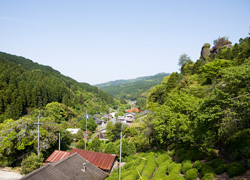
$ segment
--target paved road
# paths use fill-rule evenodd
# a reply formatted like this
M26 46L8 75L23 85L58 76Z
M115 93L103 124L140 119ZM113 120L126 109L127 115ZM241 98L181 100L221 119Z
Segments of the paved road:
M0 170L0 180L19 180L22 176L22 175L16 172L8 172Z

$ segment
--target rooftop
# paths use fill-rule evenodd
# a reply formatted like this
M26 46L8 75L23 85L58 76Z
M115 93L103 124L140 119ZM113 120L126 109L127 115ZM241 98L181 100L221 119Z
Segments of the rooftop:
M78 154L76 153L75 153L65 158L50 164L48 164L36 170L21 178L20 180L83 180L81 179L88 180L104 180L108 175L104 172Z
M45 162L49 163L47 162L53 162L66 158L68 155L69 157L69 152L63 151L55 150L46 160Z
M72 152L71 150L70 155L75 153L76 152L84 158L96 166L104 170L108 170L109 171L111 170L116 157L116 155L112 154L103 153L88 151L83 150L79 149L72 149Z

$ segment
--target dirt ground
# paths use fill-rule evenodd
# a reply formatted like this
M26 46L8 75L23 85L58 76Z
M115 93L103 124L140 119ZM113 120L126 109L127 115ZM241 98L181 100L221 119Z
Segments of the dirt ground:
M250 180L250 170L247 170L246 173L241 176L239 176L232 178L228 178L230 177L226 174L228 173L224 173L220 175L216 175L216 176L215 180Z

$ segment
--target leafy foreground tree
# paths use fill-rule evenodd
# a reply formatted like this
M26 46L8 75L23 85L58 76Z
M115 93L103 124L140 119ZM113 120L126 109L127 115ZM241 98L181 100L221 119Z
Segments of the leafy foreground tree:
M22 161L21 165L22 169L22 173L25 174L27 174L41 167L43 164L44 159L42 154L40 152L39 157L37 154L33 153L30 153L32 154L27 157L27 158Z
M15 166L20 164L20 157L25 154L35 151L37 151L37 133L35 133L37 130L36 120L32 120L31 118L24 117L21 119L15 121L11 119L7 120L0 124L0 166ZM61 132L61 150L68 150L69 146L72 141L71 134L67 131L59 124L44 123L40 127L40 151L44 154L44 158L50 155L54 150L58 148L58 132Z

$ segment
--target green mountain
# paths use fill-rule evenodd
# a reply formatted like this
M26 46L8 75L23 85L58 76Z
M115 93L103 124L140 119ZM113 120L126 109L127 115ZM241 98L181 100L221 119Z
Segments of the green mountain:
M164 77L169 75L169 73L161 73L151 76L139 77L134 79L124 80L120 80L112 81L105 83L95 85L105 92L110 94L117 98L121 98L133 100L138 99L142 93L144 93L150 89L152 87L158 84L160 84Z
M113 103L113 97L94 87L86 83L80 83L69 77L63 75L59 72L48 66L44 66L22 57L8 54L0 51L0 122L7 118L11 118L18 119L20 116L28 113L30 108L40 108L44 107L51 102L59 102L78 109L86 108L90 109L89 111L97 112L108 109L108 104Z

